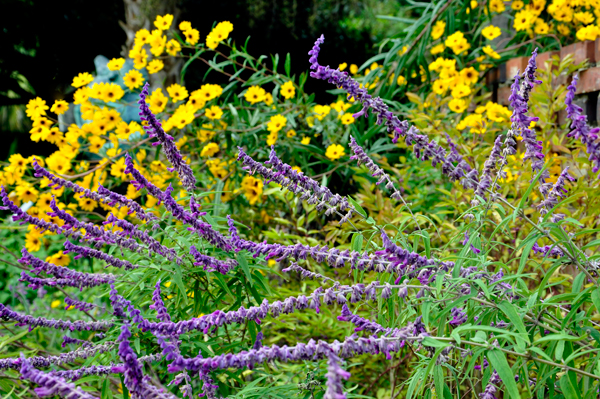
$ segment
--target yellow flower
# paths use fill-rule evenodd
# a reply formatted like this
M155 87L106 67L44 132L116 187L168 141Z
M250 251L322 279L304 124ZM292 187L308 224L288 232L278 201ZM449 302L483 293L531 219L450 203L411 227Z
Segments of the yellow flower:
M148 55L145 49L141 48L136 48L134 47L129 53L129 57L133 60L135 69L139 69L143 68L147 65L147 61Z
M202 142L205 142L209 140L214 136L215 132L210 124L203 124L202 127L203 129L198 130L197 135L198 139Z
M202 150L200 155L203 157L211 157L218 152L219 152L219 148L218 144L211 142L204 146Z
M24 203L29 201L34 202L37 200L39 191L33 187L28 184L24 184L26 185L21 185L16 187L15 191L20 200Z
M431 36L433 40L436 40L440 38L444 33L446 25L447 24L443 21L438 20L431 30Z
M252 86L245 92L244 96L246 100L252 104L255 104L259 102L263 101L266 95L266 91L262 88L258 86Z
M492 49L491 46L484 46L482 49L484 53L488 55L490 57L495 59L499 59L501 58L499 54Z
M35 99L31 99L28 103L26 107L26 113L28 117L33 118L39 117L46 114L46 110L50 108L46 105L46 101L41 99L40 97L36 97Z
M214 105L209 108L205 110L205 114L208 118L213 120L217 119L221 119L223 112L218 106Z
M55 254L46 258L46 262L51 263L57 266L67 266L70 262L70 257L68 254L64 254L62 250Z
M147 66L146 69L149 74L153 74L158 72L162 70L164 67L164 63L163 61L158 59L153 59L155 60L150 61Z
M62 303L62 301L60 300L55 300L51 302L51 308L55 308L59 307Z
M88 84L93 81L93 77L90 73L84 72L85 73L80 73L80 74L73 78L72 86L76 88L87 85Z
M358 72L358 66L355 64L351 64L349 69L350 73L354 75L355 74Z
M347 125L352 124L355 120L355 118L350 114L343 114L341 118L341 120L342 124Z
M525 30L530 29L536 18L535 14L532 13L527 10L520 10L515 16L513 26L517 31L521 31Z
M492 12L501 13L505 10L505 6L503 0L490 0L489 7L490 11Z
M125 62L125 59L123 58L112 58L107 64L108 69L112 71L116 71L120 70L123 66Z
M98 153L102 147L103 147L106 142L107 141L97 136L93 136L89 138L90 147L89 145L89 151L93 153Z
M183 32L187 42L191 45L195 45L198 43L200 36L199 31L195 29L190 29Z
M278 115L272 116L267 124L267 130L271 132L271 133L275 133L279 132L282 128L286 126L287 120L283 115L279 114Z
M165 108L169 99L163 93L161 88L157 88L147 99L149 106L151 111L155 114L162 112Z
M490 25L485 28L481 32L484 37L488 40L492 40L500 36L501 34L501 30L500 28L493 25Z
M68 109L68 104L66 101L60 100L56 100L50 110L57 115L61 115L67 111Z
M119 178L124 179L128 176L125 172L126 167L125 163L125 159L126 158L122 157L120 159L111 165L111 175L116 177Z
M461 98L467 96L471 93L471 90L469 86L463 84L459 84L455 86L454 86L451 92L452 97L455 98Z
M170 27L173 21L173 15L169 14L165 14L164 16L157 16L155 22L154 20L154 25L160 30L168 30Z
M596 40L597 37L600 36L600 28L597 27L599 26L593 25L589 25L589 26L581 28L576 32L576 36L578 40L583 41L588 40L592 41Z
M173 102L177 102L183 100L188 97L188 92L186 88L176 83L170 86L166 89Z
M478 80L479 76L478 72L472 67L468 67L460 71L460 76L466 84L471 85L476 84Z
M342 63L338 65L338 69L341 71L343 71L347 68L348 64L344 62L345 63Z
M267 137L267 139L266 141L268 146L271 146L275 144L278 138L278 133L276 132L270 132Z
M286 81L281 87L281 91L280 91L282 95L285 99L290 99L295 97L295 88L293 82L289 81Z
M448 104L449 108L454 112L458 113L462 113L467 108L467 104L465 100L463 99L453 98Z
M265 97L264 101L267 106L269 106L273 104L273 97L271 93L267 93Z
M576 12L573 14L574 20L575 22L579 22L586 25L590 24L594 22L594 16L591 12L587 11L584 11L580 12Z
M179 28L181 31L185 31L191 29L192 29L191 23L188 21L183 21L179 24Z
M296 136L297 135L295 130L291 129L286 132L286 137L291 138Z
M176 56L181 50L181 46L178 41L174 40L176 39L171 39L166 45L166 50L168 54L172 56Z
M245 176L241 182L241 186L245 196L251 204L249 205L254 205L260 198L263 192L263 183L262 179L257 179L251 176Z
M144 80L143 81L143 76L138 70L135 69L129 70L123 78L123 81L126 86L131 90L141 86L143 84Z
M566 25L560 24L557 27L558 32L562 35L565 36L569 35L570 33L570 29Z
M88 101L89 96L88 95L88 89L87 87L83 87L75 91L74 96L74 104L82 104Z
M29 252L33 252L37 251L41 249L42 242L41 235L39 231L35 229L31 229L26 235L25 247Z
M314 106L313 111L316 115L316 118L321 121L322 120L330 113L331 107L327 105L320 105L318 104Z
M550 30L550 26L544 21L542 19L538 18L535 22L534 32L541 35L548 34Z
M97 202L89 198L87 198L83 197L83 198L78 199L78 204L80 208L86 211L91 212L97 207Z
M431 48L430 53L433 55L435 55L443 52L445 48L445 45L442 43L439 44Z
M344 149L341 145L337 144L331 144L327 149L325 155L328 158L333 161L345 155L345 153Z
M437 79L437 80L433 82L432 87L433 92L439 95L444 95L448 88L448 86L445 82L445 81L441 79Z
M311 138L307 136L304 136L301 141L301 144L306 145L310 144L310 142Z
M105 85L105 86L102 92L102 100L106 102L112 102L117 101L123 97L124 93L123 89L119 85L112 83Z
M521 0L513 0L511 4L511 8L514 10L519 10L523 8L524 6L524 2Z

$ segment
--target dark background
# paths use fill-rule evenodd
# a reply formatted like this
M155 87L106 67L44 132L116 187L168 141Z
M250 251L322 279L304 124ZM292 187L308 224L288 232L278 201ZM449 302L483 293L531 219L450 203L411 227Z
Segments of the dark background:
M5 160L12 153L19 152L25 156L36 154L44 155L56 147L47 143L31 143L29 136L30 123L24 112L24 105L32 98L39 96L51 106L55 99L63 98L71 102L74 89L70 86L74 76L81 72L94 72L93 58L100 54L109 58L120 57L127 37L118 22L125 20L123 0L105 0L98 2L79 0L0 0L1 11L0 56L0 131L4 144L0 148L0 160ZM319 35L323 33L327 39L320 59L322 63L334 66L342 62L361 64L377 51L375 45L390 30L385 21L377 20L375 14L396 14L401 7L399 2L390 1L280 0L232 0L220 1L178 0L177 24L186 19L200 32L202 42L215 22L229 20L235 25L231 36L240 45L251 35L248 51L256 57L262 54L279 54L281 71L287 52L291 54L292 73L298 75L308 68L308 52ZM197 62L186 76L186 83L191 87L198 86L203 75L203 63ZM309 79L306 88L308 92L322 93L331 88L327 83ZM211 73L210 80L218 83L219 75Z

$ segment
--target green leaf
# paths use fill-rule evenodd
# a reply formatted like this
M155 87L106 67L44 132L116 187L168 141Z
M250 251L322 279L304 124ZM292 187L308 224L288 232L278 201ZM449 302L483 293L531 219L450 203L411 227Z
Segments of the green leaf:
M243 255L242 253L238 253L236 258L245 275L251 286L253 285L253 280L252 280L250 271L249 266L247 260Z
M505 355L501 350L497 349L492 349L487 352L487 358L493 367L497 372L505 385L508 393L511 398L516 399L521 398L517 385L514 378L514 374L512 370L509 365Z
M353 206L359 214L365 218L367 218L367 214L365 210L351 197L349 196L347 197L349 201Z
M528 343L530 343L529 337L526 329L521 317L519 315L513 305L509 301L503 300L498 306L516 328L521 334L523 339Z
M573 336L563 333L555 333L557 334L552 334L544 336L537 340L532 343L536 346L543 342L554 341L564 340L569 341L577 341L581 339L581 337Z
M551 160L539 171L535 177L531 182L529 186L523 195L522 198L517 207L515 207L513 214L513 221L515 221L520 211L524 206L531 192L538 185L536 184L543 172L547 170L549 166L549 163L554 161Z
M287 53L285 62L284 67L285 72L288 77L290 77L291 69L291 57L290 53Z
M361 252L363 243L363 238L362 234L357 232L352 235L351 246L352 251Z
M598 311L600 312L600 287L596 289L591 293L591 298L593 303Z
M451 345L449 342L445 342L439 341L434 338L427 336L423 339L422 344L424 346L426 346L439 348L443 348L447 347Z
M186 290L182 277L182 271L180 266L176 263L174 263L175 273L173 276L175 282L180 292L183 299L185 305L187 306L188 302Z
M443 397L444 376L442 367L438 365L434 366L434 381L436 392L436 396L439 398Z
M565 399L579 399L580 397L577 390L576 389L573 385L568 375L564 374L561 378L559 382L561 390L565 397Z

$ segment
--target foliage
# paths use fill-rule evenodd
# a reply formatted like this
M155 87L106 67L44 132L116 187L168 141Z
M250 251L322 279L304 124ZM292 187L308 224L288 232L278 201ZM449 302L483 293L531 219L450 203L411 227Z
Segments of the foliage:
M539 71L533 54L528 69L514 78L510 109L492 102L479 73L518 50L508 50L499 60L483 48L485 19L500 11L490 4L462 3L460 7L414 3L420 17L404 36L384 41L380 55L361 66L341 64L337 70L319 64L323 37L310 52L311 77L330 81L336 102L320 105L303 89L309 73L290 77L290 57L254 57L229 37L234 26L222 21L205 37L184 21L172 30L173 16L159 16L154 31L139 31L129 59L112 59L94 76L85 72L75 78L77 104L32 100L27 110L35 125L30 138L51 142L59 148L49 158L13 156L2 172L3 198L7 218L0 233L7 255L0 313L23 329L4 324L1 389L11 398L33 385L38 395L136 397L204 394L208 397L433 397L493 397L502 390L505 397L594 397L598 389L598 305L596 177L598 163L597 130L589 128L574 98L576 87L565 78L583 66L555 58ZM180 83L147 91L147 75L158 72L165 57L186 58ZM184 84L191 63L199 60L231 80L225 87L208 83L191 92ZM442 58L434 59L417 50L447 42L454 25L464 28ZM64 134L47 112L68 116L67 108L76 120ZM448 24L433 34L443 14ZM565 113L568 121L559 124L557 112Z

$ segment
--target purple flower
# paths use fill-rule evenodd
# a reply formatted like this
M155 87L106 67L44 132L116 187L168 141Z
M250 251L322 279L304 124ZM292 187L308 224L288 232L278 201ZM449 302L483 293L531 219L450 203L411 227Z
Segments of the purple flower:
M573 137L580 140L584 144L586 145L586 151L589 155L589 159L592 163L593 167L592 169L595 174L600 168L600 145L597 141L600 128L590 128L587 123L587 116L582 113L582 108L575 104L574 101L577 84L579 78L577 73L575 74L570 85L568 86L565 101L567 113L567 117L571 120L571 132L568 133L568 137Z
M121 333L118 340L119 344L118 354L123 362L123 364L112 368L112 372L123 373L124 375L124 382L129 391L136 395L141 395L143 375L142 367L138 360L136 355L129 344L129 339L131 336L128 325L124 324L121 328Z
M497 163L499 160L502 153L501 147L502 145L502 137L498 136L495 140L492 150L489 156L484 163L484 167L481 174L481 179L477 185L475 189L475 195L486 199L485 192L489 189L493 190L498 187L491 187L493 183L492 178L492 173L495 168ZM476 198L471 202L475 207L479 202Z
M327 81L342 89L348 93L348 98L353 98L362 104L362 110L354 115L355 118L367 115L370 108L377 117L376 123L379 125L384 124L388 132L394 134L393 142L396 143L400 137L404 137L406 144L413 147L414 154L421 160L431 160L433 165L442 164L442 171L449 176L452 181L462 179L463 186L467 188L475 188L478 181L477 171L471 168L463 161L454 166L452 159L456 160L456 155L446 156L446 150L434 141L429 142L428 136L424 135L414 126L410 126L408 120L400 121L389 109L388 105L379 97L373 98L365 88L361 88L358 82L351 78L347 72L332 69L327 66L318 65L318 55L320 51L320 46L324 41L324 36L320 35L309 53L312 72L310 73L311 77Z
M44 261L31 255L24 247L22 250L22 258L19 259L19 263L30 266L32 268L31 272L38 275L42 272L55 277L57 283L51 285L63 285L81 288L90 287L113 283L117 278L111 274L104 274L88 273L75 271L67 267L61 267Z
M64 244L65 249L64 253L68 253L73 252L79 254L74 257L75 260L84 257L90 257L102 260L108 264L115 267L120 268L127 270L132 270L139 267L139 266L133 264L126 260L119 259L113 256L97 250L91 248L74 245L70 241L66 240Z
M348 380L350 376L350 373L340 367L341 360L333 351L328 357L328 364L326 376L327 380L326 384L327 388L323 397L325 399L346 399L342 382L342 380Z
M208 272L212 272L216 271L222 274L225 274L231 270L235 269L238 265L237 261L230 259L223 261L217 259L213 257L201 254L196 248L193 244L190 248L190 253L195 259L194 265L199 266L203 266L203 269Z
M449 324L455 327L465 323L468 319L466 312L464 312L462 308L453 307L451 311L451 316L453 317Z
M564 256L564 253L559 247L551 245L548 245L541 247L535 242L532 248L535 254L541 255L545 257L547 256L560 257Z
M264 164L271 164L272 169L268 168L261 163L256 161L246 153L239 147L238 161L241 161L244 166L243 168L251 175L256 173L263 177L268 185L272 180L296 195L300 195L300 200L306 200L308 204L315 204L317 210L321 211L326 208L325 214L328 215L348 211L341 219L340 224L348 221L352 214L352 212L357 213L356 209L351 205L347 199L337 194L333 194L327 187L321 185L314 180L306 176L301 172L294 171L291 166L282 162L277 156L272 145L269 161Z
M34 317L30 315L25 315L11 310L2 304L0 304L0 318L7 320L14 320L17 322L16 326L24 326L28 325L30 331L36 327L45 327L63 330L78 331L106 331L114 324L110 321L87 322L79 320L73 322L69 321L53 319L47 319L43 317Z
M39 356L31 357L26 359L32 366L37 368L48 367L55 364L56 366L73 363L78 359L86 359L103 353L110 352L115 346L114 342L105 342L104 344L96 345L86 345L74 351L62 353L58 356ZM22 362L22 358L5 358L0 360L0 369L20 369Z
M372 174L372 177L375 177L379 180L375 183L378 185L384 182L387 182L385 186L387 189L393 192L391 197L397 200L402 200L401 194L395 187L389 175L374 162L365 152L361 146L360 147L352 135L350 138L350 146L354 153L349 159L356 160L358 165L364 164Z
M58 395L62 397L66 397L74 399L94 399L93 396L83 391L81 387L77 387L72 383L68 383L61 377L40 371L33 367L29 361L21 354L21 366L20 370L22 379L30 381L40 387L34 388L35 393L40 397L49 397Z
M160 278L155 286L155 289L152 296L153 304L149 306L152 309L156 310L158 314L158 319L162 321L166 321L170 322L171 318L167 310L161 297Z
M193 213L187 211L172 198L171 193L174 190L170 184L165 193L151 183L134 167L132 158L126 154L126 167L125 172L132 175L135 180L131 182L137 189L146 188L151 195L163 202L168 211L172 213L175 218L184 223L189 225L188 230L195 232L212 244L223 250L228 252L232 249L228 240L220 233L213 229L211 225L202 221L200 218L204 213L198 212L198 208L191 198L190 203Z
M190 192L195 189L196 180L193 174L191 167L185 162L174 141L173 137L165 132L161 124L151 111L146 101L148 94L149 84L145 83L138 102L140 111L139 115L142 121L146 121L147 123L144 128L150 137L155 137L160 141L157 143L153 143L153 145L162 144L162 149L166 156L178 174L182 185Z
M575 181L575 178L571 176L568 172L569 167L565 167L562 171L560 175L555 183L550 190L545 198L541 202L538 207L542 216L546 214L559 203L559 198L563 198L568 191L565 187L567 180ZM558 221L557 216L560 220L562 215L557 214L552 216L554 217L553 222Z
M105 203L110 206L118 205L121 206L127 206L129 209L128 215L134 213L137 218L141 220L146 220L157 219L154 215L146 213L140 205L134 201L122 195L113 192L105 188L99 183L98 192L94 192L88 189L86 189L70 181L57 177L44 168L39 165L35 159L33 161L33 165L36 177L45 177L53 183L48 187L56 189L63 187L70 189L75 192L80 194L85 197L89 198L101 203Z

